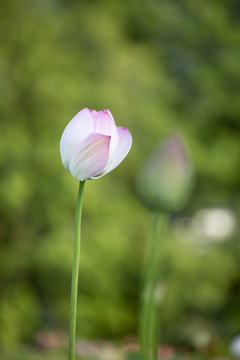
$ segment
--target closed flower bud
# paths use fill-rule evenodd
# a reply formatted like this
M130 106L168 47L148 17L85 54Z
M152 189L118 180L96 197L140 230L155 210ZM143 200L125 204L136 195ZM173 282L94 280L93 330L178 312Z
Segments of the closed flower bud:
M77 179L83 181L87 179L96 179L106 174L116 168L126 156L130 149L132 144L132 137L128 129L124 127L117 127L110 111L106 110L97 111L84 108L71 120L65 129L61 138L60 145L60 152L62 161L65 168Z
M235 337L234 338L230 344L229 349L230 355L235 359L240 359L240 336L239 334Z
M188 199L193 186L193 177L194 179L193 165L182 141L178 136L174 135L167 138L164 142L157 145L156 149L152 152L140 171L137 182L138 191L140 196L146 205L155 210L160 210L168 212L173 212L179 210L184 207Z

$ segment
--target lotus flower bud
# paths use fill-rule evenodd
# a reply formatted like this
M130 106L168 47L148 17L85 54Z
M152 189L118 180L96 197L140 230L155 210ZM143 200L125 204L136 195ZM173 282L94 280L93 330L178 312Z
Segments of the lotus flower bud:
M65 168L77 179L83 181L87 179L96 179L106 174L116 168L126 156L130 149L132 144L132 137L128 129L124 127L117 127L110 111L106 110L97 111L84 108L72 119L66 127L62 135L60 143L60 152L62 161Z
M179 210L185 206L193 186L194 172L192 163L185 147L179 136L174 135L169 137L162 143L158 144L154 151L150 155L141 169L138 177L137 184L138 192L144 203L154 210L160 210L168 212L171 212Z
M240 359L240 336L239 334L235 337L234 338L230 344L229 349L230 355L235 359Z

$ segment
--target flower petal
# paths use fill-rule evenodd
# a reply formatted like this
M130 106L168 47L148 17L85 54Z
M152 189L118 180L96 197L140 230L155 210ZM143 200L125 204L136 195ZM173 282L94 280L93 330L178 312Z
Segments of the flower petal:
M93 118L94 124L94 133L100 133L102 134L111 136L110 151L109 157L109 161L111 160L113 155L117 148L118 144L118 137L117 128L114 120L109 110L102 110L98 112L92 110L91 114Z
M91 112L92 117L96 116L96 115L98 112L96 110L90 109L90 114Z
M70 173L77 179L82 181L94 176L98 174L103 170L106 165L108 161L109 155L109 150L111 137L97 133L93 133L88 136L78 147L73 154L70 162L69 169Z
M113 157L112 161L107 163L107 165L99 175L92 177L95 179L100 177L106 174L116 168L122 161L125 158L129 151L132 145L132 137L128 129L124 127L117 127L118 137L118 142L119 140L118 146L113 156Z
M106 111L108 114L109 115L113 118L111 119L114 119L112 114L110 110L108 108Z
M94 126L93 119L91 113L88 108L85 108L79 112L69 123L66 127L62 135L60 143L60 151L63 164L66 169L69 170L69 166L72 155L78 146L89 134L93 132L93 124Z

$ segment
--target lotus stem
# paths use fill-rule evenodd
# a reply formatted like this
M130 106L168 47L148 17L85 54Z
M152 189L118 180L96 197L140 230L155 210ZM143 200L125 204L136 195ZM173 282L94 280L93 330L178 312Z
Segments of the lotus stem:
M68 360L75 360L75 351L76 329L77 302L78 288L79 267L80 261L80 253L81 231L81 222L82 212L83 196L85 184L85 181L79 181L79 187L77 200L75 221L74 242L74 250L73 259L72 276L71 289L70 312L69 337L69 355Z

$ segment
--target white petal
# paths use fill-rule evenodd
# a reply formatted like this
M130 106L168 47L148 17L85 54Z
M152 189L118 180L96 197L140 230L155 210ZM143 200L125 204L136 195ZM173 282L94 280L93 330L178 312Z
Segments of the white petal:
M117 127L118 137L118 142L119 140L118 146L114 154L113 153L113 158L111 162L107 164L105 168L103 170L98 176L94 176L93 179L98 178L106 174L114 169L121 163L128 153L132 145L132 137L128 129L124 127Z
M103 170L106 165L108 161L109 155L109 150L111 137L100 134L95 133L88 136L78 147L74 152L71 159L69 169L70 173L77 179L82 181L92 177L98 174Z
M110 110L109 109L105 111L113 118L111 119L114 119L112 114Z
M102 110L98 112L91 110L91 114L93 118L94 124L94 133L100 133L102 134L111 136L110 150L109 159L109 163L111 160L113 155L117 148L118 144L118 137L117 128L114 120L109 110Z
M93 132L93 119L91 114L88 108L85 108L79 112L69 123L66 127L62 135L60 143L60 151L63 164L68 171L71 158L73 153L79 145L87 136Z

